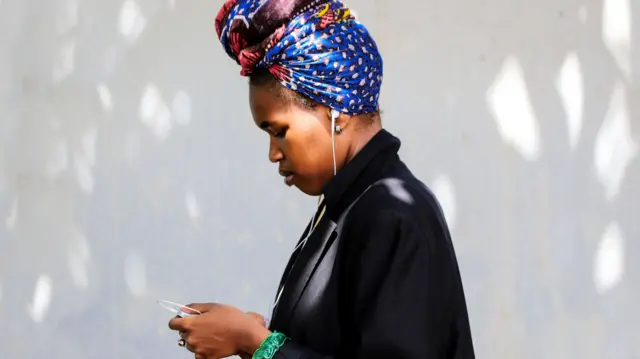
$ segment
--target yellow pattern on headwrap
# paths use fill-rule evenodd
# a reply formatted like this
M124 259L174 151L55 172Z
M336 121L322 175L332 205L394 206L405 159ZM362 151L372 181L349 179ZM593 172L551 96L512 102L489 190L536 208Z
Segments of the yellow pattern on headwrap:
M315 16L318 17L318 18L324 16L328 11L330 7L331 6L327 3L323 9L319 11L317 15Z
M351 13L350 9L346 9L342 14L339 21L343 21L348 20L351 14Z

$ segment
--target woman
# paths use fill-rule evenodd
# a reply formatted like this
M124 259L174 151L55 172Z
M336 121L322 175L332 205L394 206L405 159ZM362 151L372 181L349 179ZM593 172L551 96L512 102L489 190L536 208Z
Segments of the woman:
M269 159L277 164L286 184L313 196L321 196L322 201L294 250L281 281L271 320L266 326L263 317L221 304L195 304L190 306L204 313L198 316L172 319L169 326L180 333L180 343L201 358L220 358L236 354L249 358L386 358L407 359L430 358L474 358L467 311L457 263L447 227L436 199L397 157L400 141L381 127L378 100L382 78L382 60L375 43L367 31L338 0L231 0L224 5L216 19L216 31L227 53L241 65L241 75L249 77L249 101L254 121L270 138Z

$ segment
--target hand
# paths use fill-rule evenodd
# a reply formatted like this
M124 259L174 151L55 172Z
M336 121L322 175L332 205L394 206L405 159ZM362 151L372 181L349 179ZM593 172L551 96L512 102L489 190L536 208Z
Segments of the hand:
M180 332L180 336L187 343L186 348L195 354L197 359L217 359L229 357L237 353L254 353L262 342L270 333L256 318L250 314L245 313L234 307L215 303L191 304L187 306L202 312L201 315L183 318L173 318L169 323L170 328Z
M260 314L253 312L247 312L247 314L256 320L261 326L266 328L266 321L264 316Z
M255 319L261 326L266 327L266 322L264 316L254 312L248 312L247 314ZM242 359L251 359L253 355L254 354L248 353L240 352L235 354L241 358Z

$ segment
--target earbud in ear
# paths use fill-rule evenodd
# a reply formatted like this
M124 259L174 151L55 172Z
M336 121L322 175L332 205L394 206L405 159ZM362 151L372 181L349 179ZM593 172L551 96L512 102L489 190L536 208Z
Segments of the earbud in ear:
M334 109L331 109L331 115L332 125L334 125L335 132L338 134L342 133L342 129L339 125L335 125L335 122L340 115L340 112Z
M334 109L331 109L331 116L333 120L335 120L339 117L340 113L340 112Z

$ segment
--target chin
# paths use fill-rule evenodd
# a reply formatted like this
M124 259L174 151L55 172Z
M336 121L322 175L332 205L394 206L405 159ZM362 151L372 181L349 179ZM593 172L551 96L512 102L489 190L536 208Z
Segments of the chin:
M295 185L295 187L305 194L311 196L319 196L322 194L322 190L321 189L317 189L309 188L305 186Z

